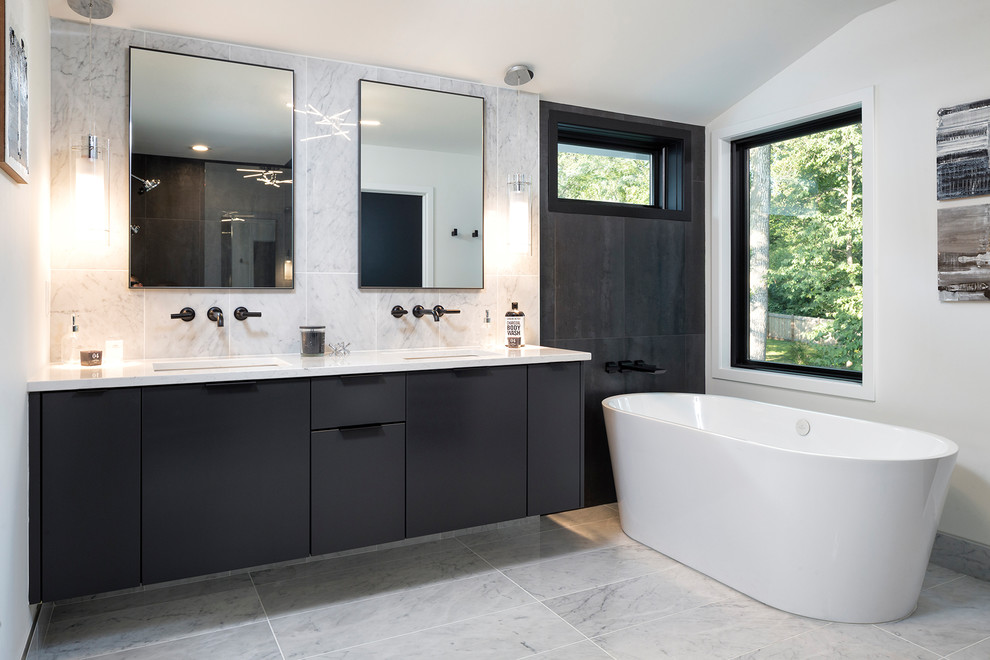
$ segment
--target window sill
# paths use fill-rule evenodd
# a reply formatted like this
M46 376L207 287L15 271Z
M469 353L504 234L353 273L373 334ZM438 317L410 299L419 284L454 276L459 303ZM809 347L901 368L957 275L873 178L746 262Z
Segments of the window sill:
M776 373L751 369L724 367L717 367L713 370L712 378L716 379L819 394L870 401L875 401L875 391L871 380L865 372L863 383L800 375Z

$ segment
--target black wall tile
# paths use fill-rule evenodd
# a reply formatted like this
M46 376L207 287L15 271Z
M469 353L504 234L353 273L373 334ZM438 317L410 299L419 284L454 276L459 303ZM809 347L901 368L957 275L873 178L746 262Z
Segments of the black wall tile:
M553 214L555 225L555 286L552 293L555 303L555 340L582 338L618 337L624 336L625 283L624 272L624 225L621 219L597 216Z
M625 219L625 308L624 312L626 336L637 336L679 333L685 324L685 238L686 222L645 219Z

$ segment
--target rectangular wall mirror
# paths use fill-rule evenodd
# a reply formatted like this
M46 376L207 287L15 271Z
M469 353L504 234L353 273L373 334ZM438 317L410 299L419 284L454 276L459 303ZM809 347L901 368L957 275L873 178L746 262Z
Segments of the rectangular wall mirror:
M483 288L483 237L484 102L483 98L368 81L360 81L360 201L359 282L361 287L414 288Z
M131 47L130 54L130 287L230 288L293 288L293 269L293 71Z

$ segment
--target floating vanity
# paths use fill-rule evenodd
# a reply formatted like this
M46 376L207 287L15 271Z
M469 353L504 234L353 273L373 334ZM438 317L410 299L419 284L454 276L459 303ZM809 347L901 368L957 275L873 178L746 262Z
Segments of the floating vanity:
M304 358L294 355L176 360L148 360L91 368L51 366L28 384L30 407L30 602L55 600L256 566L580 507L583 503L583 363L591 354L541 347L520 349L464 349L356 352L348 356Z

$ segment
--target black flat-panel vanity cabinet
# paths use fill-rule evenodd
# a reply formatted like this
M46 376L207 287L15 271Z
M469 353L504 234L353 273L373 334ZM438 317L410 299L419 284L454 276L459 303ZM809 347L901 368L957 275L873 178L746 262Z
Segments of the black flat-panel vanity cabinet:
M32 562L41 564L32 568L32 602L62 599L136 586L140 581L140 472L141 449L140 388L87 390L32 394L32 457L41 464L32 464L32 491L40 502L40 511L32 503L32 516L38 516L40 536L33 541L40 544L40 562L36 561L37 553L33 553Z
M407 374L406 459L406 536L412 537L524 517L526 513L527 449L526 444L527 366L513 366L413 372Z
M360 375L318 378L312 380L311 489L311 554L316 555L401 540L405 534L405 373L380 375Z
M535 364L528 366L528 416L527 420L528 454L527 515L540 515L575 509L582 506L583 484L583 396L582 365L578 362Z
M142 421L143 443L142 470L142 578L146 584L305 557L309 549L310 379L287 379L147 387L143 390Z

